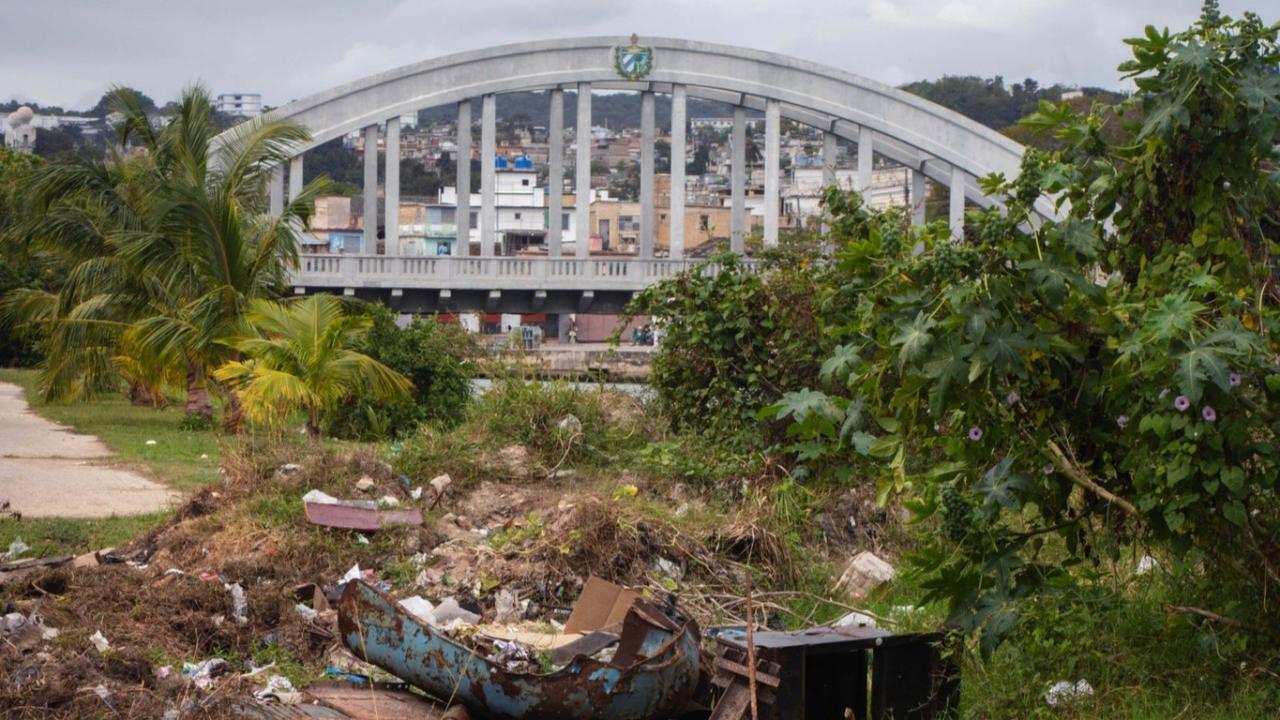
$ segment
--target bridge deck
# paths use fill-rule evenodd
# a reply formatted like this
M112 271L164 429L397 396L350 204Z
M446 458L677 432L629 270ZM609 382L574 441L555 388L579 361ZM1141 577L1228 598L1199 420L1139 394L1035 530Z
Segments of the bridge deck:
M720 269L717 264L693 259L656 259L513 257L464 257L442 256L400 257L375 255L335 254L301 255L299 269L293 276L293 285L304 288L326 289L369 288L451 290L637 291L701 264L704 272L714 274ZM758 261L741 260L746 267L754 268Z

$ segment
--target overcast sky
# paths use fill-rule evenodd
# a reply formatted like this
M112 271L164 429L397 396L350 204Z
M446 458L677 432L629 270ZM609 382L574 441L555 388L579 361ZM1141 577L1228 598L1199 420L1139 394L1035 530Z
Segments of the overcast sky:
M261 92L267 104L278 105L362 76L447 53L518 41L587 35L663 35L747 46L816 61L895 85L950 74L1002 75L1011 82L1030 76L1047 85L1055 82L1120 87L1114 67L1127 57L1122 39L1138 35L1146 24L1182 29L1197 16L1201 0L630 0L448 0L203 0L3 0L0 4L0 99L17 98L76 109L89 108L112 83L137 87L162 104L190 82L201 79L214 92ZM1280 0L1222 0L1223 9L1233 16L1251 8L1268 21L1280 20Z

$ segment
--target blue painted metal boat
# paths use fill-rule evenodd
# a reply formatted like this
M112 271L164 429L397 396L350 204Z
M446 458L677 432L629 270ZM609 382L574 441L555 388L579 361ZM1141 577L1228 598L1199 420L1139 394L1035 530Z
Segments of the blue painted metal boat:
M465 705L472 714L485 719L570 720L597 718L604 720L658 720L675 716L684 708L700 680L700 636L696 623L672 617L664 608L639 600L627 614L613 661L606 663L580 654L559 670L545 674L513 672L443 635L401 608L391 597L362 582L348 582L339 604L338 628L345 644L358 656L438 698Z

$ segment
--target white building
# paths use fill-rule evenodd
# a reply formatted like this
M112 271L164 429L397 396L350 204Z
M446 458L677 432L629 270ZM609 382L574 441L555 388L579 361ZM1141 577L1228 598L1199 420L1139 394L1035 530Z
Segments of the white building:
M537 186L537 175L531 160L522 157L511 160L499 156L496 160L495 188L496 224L496 238L503 255L513 255L524 251L545 249L548 214L545 188ZM480 193L472 193L470 203L470 244L477 248L480 243L479 215L483 198ZM575 228L573 208L565 208L561 216L562 243L574 237ZM457 207L457 187L445 187L440 190L439 204Z
M217 96L215 103L215 110L225 114L246 117L255 117L263 113L261 93L224 93Z
M32 122L35 116L30 107L23 106L8 116L3 126L5 145L12 150L21 153L29 153L34 152L36 139L36 127Z
M823 193L823 167L798 167L793 169L789 183L784 183L783 192L784 214L802 222L806 219L819 217L821 213L820 203ZM904 167L895 166L873 169L870 193L864 190L862 194L869 207L878 210L917 202L918 198L908 198L908 188L910 181L910 170ZM838 169L834 172L836 185L844 189L853 189L857 187L857 169Z

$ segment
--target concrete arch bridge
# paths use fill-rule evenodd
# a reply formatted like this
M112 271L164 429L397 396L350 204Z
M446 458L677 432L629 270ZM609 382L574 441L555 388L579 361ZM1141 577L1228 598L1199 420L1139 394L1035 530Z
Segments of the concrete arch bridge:
M766 246L777 242L779 226L780 126L784 117L823 132L823 160L835 157L837 138L857 143L856 187L870 188L875 154L908 168L913 220L922 222L926 178L950 189L950 221L958 233L966 201L989 207L976 179L994 171L1016 177L1024 147L989 128L908 93L844 71L769 52L686 40L630 37L579 38L521 43L459 53L394 69L297 100L270 112L270 118L298 122L314 137L289 163L289 194L301 189L306 150L351 132L362 132L366 149L384 145L386 158L400 157L400 116L437 105L456 107L459 157L473 151L473 116L480 118L481 190L477 215L479 252L472 255L471 227L472 197L465 191L456 194L455 239L448 255L410 256L400 253L399 223L386 222L385 253L375 255L377 224L365 222L362 254L305 254L293 281L297 292L324 291L384 299L406 311L615 312L635 292L694 263L685 257L685 193L670 192L666 257L655 256L655 94L671 95L671 188L685 188L688 97L717 100L733 106L730 232L732 249L741 252L747 228L745 134L749 109L764 115L763 239ZM549 91L548 188L563 188L565 176L564 92L576 90L576 128L592 128L592 91L635 91L641 94L639 252L626 258L593 256L590 252L590 152L575 152L573 209L565 209L561 192L549 192L539 214L565 222L544 222L546 255L499 255L496 95L527 90ZM400 203L399 163L386 162L382 198L378 191L378 152L364 153L364 218L377 218L380 200L395 219ZM286 196L285 167L275 169L270 183L272 208L279 212ZM471 187L469 162L458 163L457 188ZM826 164L822 182L835 182L834 166ZM1047 201L1038 209L1047 218L1055 213Z

